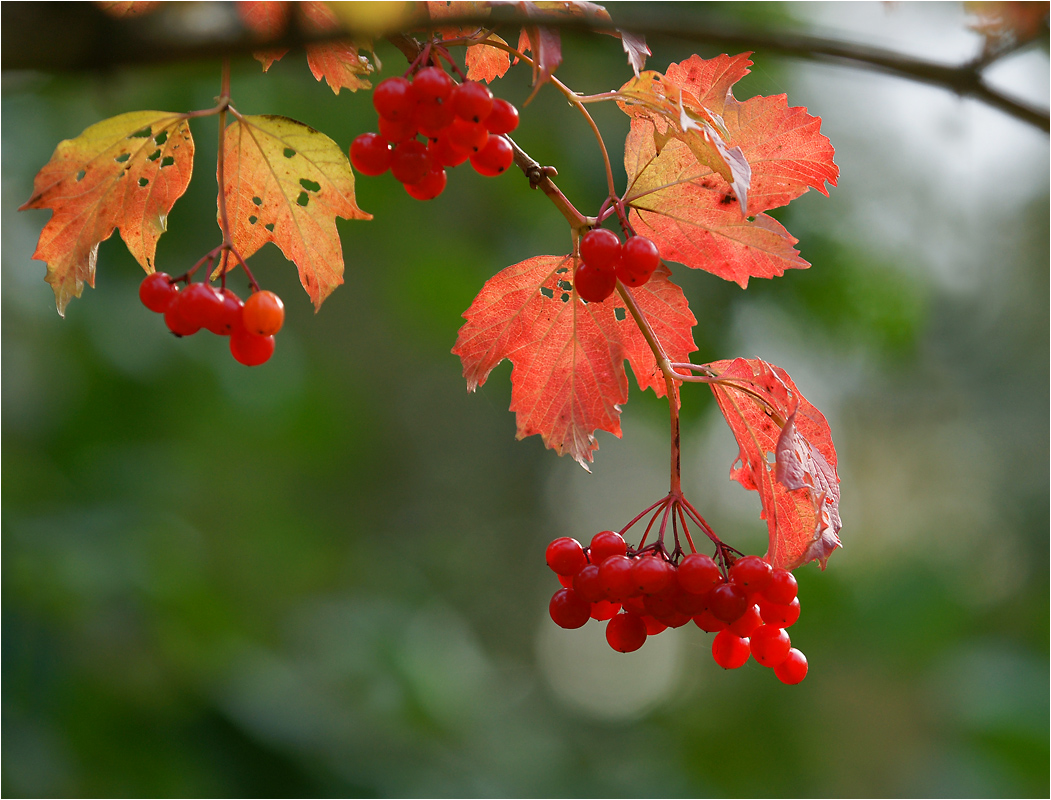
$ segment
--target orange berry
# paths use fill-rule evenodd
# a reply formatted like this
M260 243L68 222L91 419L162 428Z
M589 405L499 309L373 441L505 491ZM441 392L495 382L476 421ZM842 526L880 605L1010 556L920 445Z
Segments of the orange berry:
M284 317L283 303L280 298L271 291L264 290L255 292L245 301L242 318L245 329L258 336L268 336L276 334L282 328Z

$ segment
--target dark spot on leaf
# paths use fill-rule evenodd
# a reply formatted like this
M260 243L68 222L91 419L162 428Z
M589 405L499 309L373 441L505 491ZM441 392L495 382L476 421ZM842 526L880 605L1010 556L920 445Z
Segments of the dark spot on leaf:
M163 131L154 138L154 142L158 145L162 145L167 141L168 137L168 131Z
M170 166L174 164L174 158L170 156L167 156L162 159L160 166L165 167Z
M255 205L260 206L261 206L263 202L262 199L257 196L252 197L252 201Z
M544 296L550 299L554 297L554 291L547 287L540 287L540 293Z
M147 138L152 135L152 130L150 126L148 126L140 130L131 134L128 138Z
M622 321L626 318L626 310L621 307L616 307L614 310L615 316L617 320Z
M248 217L249 224L253 224L253 225L257 223L258 219L259 218L254 215L252 215Z
M141 187L145 187L149 183L148 179L144 178L145 177L140 177L138 180L138 185Z
M275 227L274 223L269 223L264 226L268 232L273 232Z
M734 198L732 194L728 193L722 197L719 201L721 205L728 205L734 202Z
M295 156L296 152L294 149L286 147L283 152L284 156L287 158L291 158Z
M303 207L307 206L309 202L309 197L306 191L302 191L296 200L297 204Z
M147 159L151 161L155 161L159 159L161 155L160 149L158 149L148 156Z
M124 163L130 159L130 153L123 153L116 157L115 161L119 163Z
M314 192L318 192L321 188L319 183L312 181L308 179L302 178L299 182L302 187L307 190Z
M85 177L86 173L84 170L80 170L77 174L75 179L79 182L80 181Z

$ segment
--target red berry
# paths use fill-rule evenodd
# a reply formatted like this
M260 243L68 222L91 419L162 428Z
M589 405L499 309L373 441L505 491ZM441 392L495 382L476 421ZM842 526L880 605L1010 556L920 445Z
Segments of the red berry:
M398 143L414 138L418 132L418 126L414 117L409 117L396 120L389 120L380 116L378 125L379 129L379 136L387 142ZM390 160L388 155L388 166Z
M781 604L788 604L796 597L798 589L797 582L791 572L783 569L773 569L769 583L763 589L762 594L770 601Z
M449 140L447 131L428 143L428 153L433 163L445 167L456 167L468 159L470 151L455 147Z
M546 560L549 567L557 574L571 576L575 575L587 565L587 560L582 547L578 541L569 537L560 537L551 542L546 549Z
M669 626L649 615L641 615L646 628L647 634L651 636L656 635L666 630Z
M623 246L620 263L616 266L618 278L629 286L636 287L644 285L650 278L660 263L659 251L656 245L646 237L636 236L628 239Z
M613 272L621 255L622 246L619 238L616 233L607 229L596 228L584 235L580 242L580 255L581 259L596 268Z
M708 607L714 616L728 624L732 624L744 614L749 605L747 597L739 588L732 584L722 584L708 592Z
M449 98L456 86L455 82L441 67L431 66L420 70L414 77L411 84L411 92L418 102L425 103L443 102Z
M770 583L772 569L766 561L755 555L743 557L735 562L729 571L729 580L748 594L760 592Z
M632 570L632 562L626 556L616 555L608 558L601 563L599 574L599 582L609 599L619 602L632 596L637 591Z
M754 604L747 608L744 614L732 624L728 628L738 636L745 637L751 636L754 631L764 623L757 606Z
M419 183L431 170L431 164L427 149L422 143L416 140L410 140L398 144L393 153L391 165L391 172L398 181L404 184L410 184Z
M755 629L750 638L750 647L752 655L758 663L768 667L775 667L781 663L787 658L791 645L790 637L784 630L775 626L765 624Z
M605 599L605 592L599 581L599 566L590 563L573 576L572 588L586 601L594 603Z
M478 173L484 176L491 177L501 174L510 166L514 158L513 148L504 136L490 134L483 148L470 157L471 164Z
M717 664L725 669L737 669L745 664L749 655L749 640L738 636L727 630L723 630L716 635L712 643L712 650L713 658Z
M577 265L574 275L574 287L579 297L583 300L590 303L599 303L604 301L612 295L616 287L616 278L615 273L594 267L590 262L582 261Z
M614 555L627 555L627 545L622 536L614 531L603 531L593 536L590 543L590 560L592 564L600 565L608 558Z
M364 175L375 176L381 175L390 168L392 154L388 142L384 137L376 133L363 133L354 139L350 148L350 156L353 167Z
M661 557L643 557L635 560L633 567L633 577L639 592L645 594L657 594L675 581L675 569Z
M475 81L466 81L454 89L452 93L450 103L457 117L469 121L477 123L481 122L492 112L494 98L490 89L483 84Z
M378 114L382 117L393 120L403 119L411 116L416 106L416 99L413 95L410 82L402 77L392 77L380 82L373 91L372 102Z
M244 304L232 290L224 288L220 293L223 303L221 310L207 327L213 333L223 336L230 335L236 330L243 328L242 310Z
M571 589L564 588L557 591L552 598L549 605L549 613L553 621L561 627L569 629L581 628L590 619L591 609L591 604L583 600Z
M563 588L573 588L574 576L556 575L557 578L560 584Z
M233 332L230 337L230 350L236 361L247 366L257 366L267 362L274 352L275 344L273 335L261 336L251 333L243 328Z
M176 299L179 293L178 286L172 282L170 277L167 273L155 272L146 276L140 285L139 290L140 301L150 310L156 313L164 313L172 302Z
M171 332L178 337L188 336L196 333L200 330L201 326L197 324L191 323L184 318L182 311L182 299L183 295L181 292L177 297L175 301L170 304L164 314L165 323Z
M282 300L273 292L265 290L255 292L245 301L242 313L242 321L246 330L250 333L259 336L271 336L275 334L281 329L284 319L284 309Z
M222 313L223 299L219 293L206 283L192 283L179 295L179 312L184 320L191 326L195 326L199 329L207 326L215 320Z
M621 603L606 600L602 600L591 603L591 618L600 621L608 620L617 615L621 608Z
M685 590L695 594L705 594L722 582L722 576L718 567L712 558L706 555L694 553L685 557L679 565L677 571L677 578L680 585Z
M450 106L446 103L434 102L421 102L417 107L415 117L419 132L429 138L435 138L452 124L456 118Z
M440 167L429 172L420 182L413 184L403 184L408 194L415 199L423 201L434 199L444 191L447 183L447 175L444 168Z
M726 629L728 627L726 623L718 619L712 614L710 610L706 609L693 617L694 622L702 630L713 633Z
M760 594L756 599L761 617L765 623L775 625L782 628L790 627L797 621L800 615L800 605L798 597L794 598L789 604L781 604L773 603Z
M488 142L489 134L482 124L463 120L458 118L449 126L448 133L449 142L455 147L473 152L479 152Z
M483 121L490 133L497 134L510 133L517 128L519 120L518 111L514 105L507 101L500 98L495 98L490 112Z
M623 613L612 617L606 627L606 639L612 649L624 653L632 652L642 647L647 637L647 627L642 617L634 614Z
M792 685L800 683L805 677L808 671L808 664L805 655L795 648L791 648L786 659L774 668L775 675L783 684Z

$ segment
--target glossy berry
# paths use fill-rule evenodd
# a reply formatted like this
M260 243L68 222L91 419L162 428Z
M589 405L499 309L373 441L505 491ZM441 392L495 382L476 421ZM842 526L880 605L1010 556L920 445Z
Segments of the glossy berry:
M770 601L781 604L788 604L796 597L798 589L797 582L791 572L783 569L773 569L769 583L763 589L762 594Z
M772 625L763 625L755 629L750 638L750 647L752 655L758 663L768 667L775 667L781 663L787 658L791 645L790 637L784 630Z
M445 131L436 138L430 141L428 145L428 152L433 164L445 167L454 167L460 165L469 158L471 151L458 148L449 141L448 131Z
M636 236L628 239L623 245L620 262L616 266L618 278L627 285L634 287L642 286L648 281L660 263L659 251L656 245L646 237Z
M435 138L455 121L455 116L451 108L447 103L433 102L422 102L417 107L414 119L421 134L429 138Z
M582 547L578 541L570 537L560 537L551 542L546 549L546 561L549 567L557 574L571 576L575 575L587 565L587 560Z
M746 556L737 560L729 570L729 580L747 593L761 592L769 584L773 570L766 561L757 556Z
M798 684L805 678L808 671L808 664L805 655L795 648L791 648L785 660L774 668L775 675L781 682L790 685Z
M606 594L607 598L619 602L632 596L636 591L632 568L632 561L625 556L617 555L608 558L602 563L599 569L599 582Z
M754 604L749 606L741 617L728 626L731 631L737 635L743 637L750 637L754 631L764 623L757 606Z
M269 360L275 350L275 343L273 335L263 336L255 335L242 328L233 332L230 337L230 350L235 360L246 366L258 366Z
M764 622L782 628L788 628L797 621L800 615L800 603L798 597L794 598L789 604L778 604L770 602L762 594L756 597L760 614Z
M483 84L475 81L466 81L454 89L451 96L450 103L455 114L458 118L472 122L479 123L486 119L492 110L494 98L490 89Z
M604 600L606 596L599 580L599 566L590 563L573 576L572 587L580 597L592 603Z
M448 128L448 135L449 141L454 147L474 153L480 151L487 143L490 134L481 124L460 119L456 119Z
M569 629L581 628L591 617L591 604L583 600L571 589L564 588L555 592L549 604L549 613L553 621L561 627Z
M732 584L722 584L708 592L708 608L715 617L729 624L733 623L741 617L747 609L749 604L747 597L741 590Z
M417 101L412 92L411 82L402 77L392 77L380 82L373 91L372 100L375 109L380 116L392 120L405 119L413 114Z
M640 616L628 613L623 613L612 617L606 627L606 639L612 649L624 653L632 652L642 647L648 635L646 624Z
M490 112L483 121L490 133L497 134L511 133L517 128L519 120L518 111L514 105L501 98L495 98Z
M621 603L606 600L601 600L591 603L590 618L600 621L609 620L620 612L621 608Z
M614 271L621 256L622 246L619 238L616 233L607 229L595 228L583 236L580 242L580 255L581 259L596 268L603 270Z
M582 261L577 265L574 275L574 287L579 297L583 300L590 303L599 303L604 301L612 295L616 287L616 273L595 267L590 262Z
M420 181L414 184L403 184L407 193L415 199L423 201L434 199L443 192L447 184L447 175L445 169L440 167L431 171Z
M232 290L224 288L220 293L223 303L219 311L205 327L213 333L223 336L230 335L235 331L243 327L242 311L244 303Z
M657 620L653 617L649 615L643 615L642 618L646 628L647 634L651 636L656 635L666 630L669 626L664 623Z
M200 330L201 326L197 324L191 323L184 318L182 311L182 293L173 301L164 313L164 320L166 325L173 334L178 337L182 337L192 335L196 333Z
M388 141L378 133L363 133L352 141L350 149L350 157L352 166L364 175L374 176L383 175L390 167L392 154Z
M406 141L415 137L418 132L418 125L414 117L395 120L389 120L380 116L378 125L379 129L379 136L387 142L394 143ZM388 168L390 159L388 154Z
M427 149L420 141L410 140L397 145L393 152L391 167L391 172L398 181L404 184L412 184L419 183L431 170L431 164Z
M600 565L608 558L615 555L625 556L627 552L627 544L619 533L612 531L603 531L594 535L591 540L589 550L591 564Z
M205 283L192 283L179 295L179 311L183 318L188 324L197 326L197 328L206 327L219 316L222 310L223 300L222 296L210 286Z
M139 288L139 297L144 306L155 313L164 313L168 307L177 297L179 293L178 286L171 282L171 278L167 273L155 272L145 277Z
M661 557L645 557L635 559L632 569L636 587L639 592L645 594L655 594L661 592L675 581L675 569Z
M560 584L564 588L573 588L574 576L557 575L557 578Z
M679 565L677 571L677 579L681 587L687 591L697 594L704 594L722 583L722 576L719 568L711 557L704 554L693 553L685 557Z
M741 667L747 662L750 652L748 639L740 637L727 630L723 630L716 635L712 643L712 650L713 658L717 664L725 669L735 669Z
M471 164L480 175L493 177L504 172L513 162L514 154L510 144L504 136L490 134L483 148L470 157Z
M284 309L282 300L273 292L265 290L255 292L246 299L242 313L242 319L245 329L250 333L260 336L271 336L275 334L281 329L284 319Z
M420 70L414 77L411 84L411 94L421 103L441 103L450 98L453 91L456 87L455 81L440 67L431 66Z
M718 619L712 614L710 610L705 610L694 616L693 620L698 627L707 632L715 633L723 630L728 627L726 623Z

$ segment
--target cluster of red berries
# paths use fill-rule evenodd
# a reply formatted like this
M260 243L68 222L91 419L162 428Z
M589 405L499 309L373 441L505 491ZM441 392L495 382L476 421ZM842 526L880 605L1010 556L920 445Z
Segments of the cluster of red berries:
M259 365L269 360L275 349L274 335L282 328L284 317L283 303L275 293L265 290L253 292L244 302L229 288L218 290L203 282L189 283L181 292L177 282L163 272L154 272L146 277L140 285L139 294L141 302L152 311L163 314L167 327L177 337L193 335L203 328L221 336L230 336L230 352L239 363L249 366Z
M484 84L473 81L458 83L440 67L430 66L418 71L413 78L395 77L386 79L376 86L372 96L373 104L379 115L379 133L363 133L351 143L350 158L353 166L364 175L377 176L389 170L412 197L421 200L434 199L445 189L447 168L456 166L469 159L475 170L483 176L498 176L512 164L513 156L511 145L503 134L512 132L518 125L518 110L510 103L494 96Z
M786 629L797 621L800 611L796 579L788 570L774 569L759 556L746 556L734 561L725 577L716 562L707 555L692 553L675 563L653 548L631 553L624 539L614 531L596 533L587 549L570 537L557 538L546 548L546 561L564 586L552 596L548 612L556 625L571 629L582 627L590 619L607 621L606 640L614 650L627 653L641 648L648 636L693 622L702 629L716 634L712 647L714 661L725 669L741 668L751 655L759 664L772 668L783 684L798 684L808 671L806 656L792 646Z
M625 284L632 287L642 286L650 279L660 262L659 249L650 239L640 236L630 237L622 244L617 234L607 229L597 228L590 231L581 239L579 248L580 260L574 275L574 283L578 295L587 302L602 302L613 294L618 279Z

